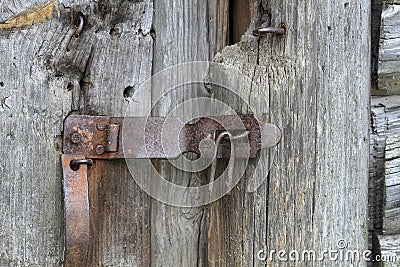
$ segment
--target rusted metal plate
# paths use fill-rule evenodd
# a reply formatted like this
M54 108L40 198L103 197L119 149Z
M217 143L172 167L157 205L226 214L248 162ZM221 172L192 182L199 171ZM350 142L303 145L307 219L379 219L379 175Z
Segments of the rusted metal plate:
M71 169L70 162L73 160L83 160L85 156L68 155L64 154L62 155L63 177L64 199L65 207L65 244L64 265L65 267L86 266L88 253L90 232L89 227L89 206L88 191L87 168L87 164L81 164L78 170L75 171Z
M235 158L254 158L260 149L274 146L279 142L281 135L279 128L272 124L260 122L252 115L233 115L202 118L194 124L185 124L178 118L144 117L115 117L99 116L71 115L65 119L64 128L63 153L83 155L88 158L99 159L128 158L176 158L186 152L193 152L200 155L200 142L205 139L215 140L219 133L226 131L239 134L249 130L249 135L240 142L235 142ZM218 149L217 158L230 158L230 141L223 141Z

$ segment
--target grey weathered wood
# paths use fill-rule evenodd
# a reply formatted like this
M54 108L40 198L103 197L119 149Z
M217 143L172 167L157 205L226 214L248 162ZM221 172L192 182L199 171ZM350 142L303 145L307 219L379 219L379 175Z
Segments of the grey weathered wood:
M257 252L266 245L270 249L336 248L338 238L351 242L351 248L364 249L366 245L365 227L366 219L368 99L369 93L369 1L361 0L345 3L334 1L253 1L249 2L250 25L246 34L238 44L227 48L215 59L228 67L233 67L255 82L252 87L245 83L236 85L255 106L257 112L263 113L284 130L284 136L277 150L267 151L260 159L265 173L274 157L272 170L265 183L254 193L247 192L255 162L251 162L248 172L231 194L206 207L188 209L176 208L157 202L142 192L130 175L124 161L97 161L90 171L91 227L92 241L89 258L91 266L259 266L265 264L257 259ZM156 72L172 65L195 60L209 60L227 44L228 1L145 0L141 1L60 1L42 21L14 20L14 28L10 29L10 18L45 1L21 2L11 0L2 2L1 20L9 22L0 27L0 82L0 116L3 122L1 142L0 249L0 265L59 266L63 258L63 224L61 176L59 157L62 120L69 112L123 116L129 102L134 101L138 114L153 101L157 88L145 93L142 99L132 99L132 94L138 86ZM250 33L260 20L269 16L273 25L286 24L288 31L286 37L253 37ZM210 94L200 85L192 94L169 94L156 107L153 115L165 115L181 101L191 97ZM193 184L207 182L206 175L181 174L162 162L156 162L157 169L176 183ZM88 23L80 37L74 38L74 16L77 12L85 13ZM228 102L240 112L248 112L247 107L215 87L214 96ZM322 267L326 263L314 263Z
M81 3L79 7L86 15L91 27L84 31L81 37L77 39L71 39L69 52L63 56L73 62L67 65L76 65L83 71L77 76L71 78L71 82L79 84L78 97L78 112L85 114L95 114L119 116L124 115L129 102L133 101L132 94L136 87L152 75L153 39L151 35L153 12L153 1L116 1L110 2L104 1L93 5L88 2ZM99 161L90 169L89 177L93 236L89 259L92 266L145 266L150 264L150 255L151 223L150 212L151 200L139 187L131 177L124 161ZM144 108L151 97L150 93L140 103ZM88 54L87 60L82 63L80 53ZM68 5L75 9L79 3L74 2Z
M268 250L277 249L307 249L336 248L337 240L344 239L351 243L349 248L364 250L367 246L367 222L366 217L367 181L369 77L369 14L370 1L343 2L329 1L300 2L296 1L263 1L263 13L271 13L272 27L284 22L288 29L286 37L264 37L259 40L248 33L241 43L225 49L216 60L227 66L239 70L256 82L251 91L251 95L261 91L266 93L268 106L257 107L261 110L265 110L273 122L278 124L284 132L268 181L269 188L261 188L253 194L246 194L243 185L220 203L215 203L207 216L213 222L209 227L209 237L216 242L209 242L209 250L216 266L232 266L263 265L257 258L257 251L267 245ZM324 266L328 263L315 262L313 266ZM342 262L334 262L335 266L348 266ZM298 263L303 266L308 263Z
M384 229L382 221L385 213L385 209L391 207L391 204L387 205L386 202L396 204L396 181L397 177L396 172L396 142L397 135L400 131L400 96L389 96L387 97L376 97L371 100L371 123L370 146L370 171L369 186L370 190L369 195L369 216L371 219L369 229L380 232ZM392 187L387 191L386 186ZM385 196L389 193L389 199Z
M155 0L155 15L153 24L155 32L154 56L153 69L154 73L177 64L194 61L210 61L216 52L222 49L227 43L227 1L217 1ZM206 231L204 221L204 208L184 208L172 207L162 203L152 203L152 266L191 266L207 264L206 243ZM154 115L167 116L172 109L184 100L209 95L202 84L200 85L187 85L184 89L180 88L166 95L157 102L157 98L152 100L155 107ZM160 174L176 184L197 186L205 180L204 174L178 172L169 163L159 162L157 167ZM159 95L161 88L153 87L153 95ZM188 114L197 111L188 109Z
M377 242L374 247L381 256L397 255L398 245L396 242L400 224L398 211L400 203L399 194L400 190L399 185L399 159L400 153L398 148L399 144L400 122L400 96L389 96L385 97L374 97L371 101L371 123L370 146L370 167L369 190L369 216L370 220L369 229L373 235L372 238L377 237ZM385 262L385 266L393 266L389 262Z
M398 1L385 1L382 13L381 24L381 33L379 51L378 76L378 90L374 93L379 94L400 94L400 62L399 58L400 54L400 31L399 27L400 19L400 6Z
M129 4L126 9L118 10L118 16L127 12L127 20L111 25L112 21L118 19L113 11L94 14L89 17L98 23L91 32L85 32L89 41L76 49L91 51L90 59L84 67L85 72L80 83L82 85L79 110L84 113L99 114L123 115L127 104L123 97L124 89L131 87L133 92L146 79L150 77L151 72L155 73L169 66L191 60L209 60L215 51L222 48L225 38L217 33L225 27L218 28L209 24L218 25L214 20L226 21L223 11L206 8L211 4L219 8L215 3L202 2L200 7L195 3L187 4L183 1L155 1L153 18L151 1L144 4L146 10L140 9L140 5L135 3ZM100 174L100 180L92 181L93 188L92 203L99 203L93 209L93 214L98 216L98 221L93 223L96 238L93 243L91 254L93 265L116 265L120 264L133 265L172 265L180 262L182 266L191 265L204 260L199 258L198 247L202 222L202 208L190 210L175 208L152 201L137 188L124 166L124 161L115 162L97 163L92 170L91 180ZM159 105L159 111L152 115L166 115L169 110L186 97L180 94L171 95L169 100ZM160 163L159 172L168 176L173 176L172 182L184 183L191 180L191 176L172 175L176 172L168 166ZM135 102L134 106L147 105L152 98L152 92L143 95L143 99L125 99ZM118 2L108 5L107 10L117 10ZM188 17L192 18L198 24L188 24ZM136 229L127 238L127 229ZM121 203L121 195L131 200ZM98 38L91 38L95 30ZM225 5L221 4L221 8L226 9ZM127 217L122 222L120 217ZM104 15L107 20L101 21ZM132 30L131 25L136 25Z
M388 267L397 267L399 263L400 259L400 235L396 234L398 235L379 236L379 239L382 259L383 261L383 266Z
M399 127L396 122L396 118L399 112L398 108L400 100L399 96L392 96L390 97L374 97L371 101L371 119L370 142L370 152L369 195L369 216L370 220L369 229L372 230L382 231L382 222L384 195L385 169L385 160L386 140L388 135L390 135L399 130Z
M51 66L51 61L57 59L51 55L59 49L65 49L68 41L65 37L72 34L72 28L65 24L65 18L58 18L56 9L53 5L47 15L53 19L23 28L7 30L0 27L0 136L0 266L59 266L63 257L63 213L60 159L60 137L62 133L62 123L64 116L71 110L71 94L67 89L68 80L64 77L55 77L56 72ZM16 1L2 1L1 6L0 20L6 20L23 11L30 10L43 1L33 1L29 3Z
M1 79L4 83L4 102L1 116L6 126L1 130L9 139L2 139L2 179L1 212L4 218L1 222L1 264L6 265L59 266L63 259L63 207L61 185L61 172L59 159L60 147L58 138L61 134L63 118L71 111L86 114L124 115L127 103L124 99L124 89L129 86L135 86L151 76L153 39L150 35L153 11L152 1L100 3L93 5L88 1L63 1L54 5L53 19L22 28L1 31L2 58ZM92 215L98 214L96 221L92 221L93 237L90 259L93 266L138 265L148 265L150 256L150 232L149 197L140 191L128 172L123 161L98 163L90 170L98 175L90 175L91 207ZM5 1L2 6L8 13L2 13L3 19L7 19L39 3L35 1L24 3ZM84 12L88 22L80 38L74 38L74 15L79 11Z
M162 8L163 5L172 5L173 1L156 3L153 20L153 1L129 2L100 2L94 5L84 1L65 1L59 5L62 20L55 19L23 30L18 29L5 33L15 39L17 45L25 43L17 38L24 35L24 31L31 31L26 38L27 42L34 40L36 46L40 46L40 55L44 65L37 70L44 81L56 83L54 98L47 98L49 105L41 98L37 99L39 105L50 106L37 121L50 122L41 135L61 135L62 118L70 111L86 114L102 114L123 116L129 101L139 101L130 97L137 86L150 77L152 72L189 60L208 60L226 45L228 35L219 33L227 30L227 3L204 2L197 8L195 3L185 6L183 0L177 8ZM181 263L186 266L198 262L197 249L201 220L187 211L154 203L154 213L150 213L152 200L141 191L130 176L123 161L97 162L90 170L90 192L93 236L90 259L93 266L140 265L149 265L152 258L154 265ZM54 138L48 138L46 145L54 151L50 162L37 158L42 165L51 164L54 172L44 171L30 174L31 170L27 169L20 175L6 176L9 180L16 176L20 181L20 188L26 188L22 181L34 180L32 187L39 192L46 192L54 206L44 205L37 207L48 212L49 218L42 221L51 224L47 228L53 231L44 231L38 226L38 232L44 232L45 238L33 236L33 241L44 240L55 251L53 257L45 257L48 247L36 245L21 233L11 233L2 240L8 242L14 238L17 242L23 240L31 246L44 248L42 254L33 255L39 265L55 265L62 260L62 210L60 172L57 152L53 147ZM20 261L25 263L35 259L17 258L27 254L24 247L15 251L15 243L5 243L1 258L6 264ZM4 50L4 69L14 70L10 66L14 60L15 68L24 74L24 60L13 59L9 51L24 50L3 38L3 43L8 45ZM74 38L73 14L79 11L85 14L88 24L79 39ZM21 207L3 205L3 214L9 214L10 222L4 221L4 232L12 230L11 222ZM186 241L192 245L186 251L181 248L189 247L180 240L185 239L177 233L165 233L165 226L190 229ZM12 75L4 72L4 85L11 92L23 84L17 79L13 84L11 79ZM13 140L17 135L28 136L29 132L23 135L24 123L15 134L16 128L4 128L5 133L9 130L9 138ZM10 113L13 102L6 91L2 104L2 111ZM43 179L48 176L53 187L47 190L36 180ZM34 93L48 90L48 86L42 86L39 91L32 82L25 86ZM25 10L25 5L10 10L4 19ZM10 164L15 163L15 157L8 160L4 153L4 177ZM201 24L184 24L188 16L193 18L198 17ZM151 91L138 104L139 106L151 100ZM7 187L1 192L8 192L12 189L6 179L2 184ZM34 58L35 46L24 52ZM46 148L38 147L44 156L50 153ZM163 60L165 54L174 57L171 62ZM163 243L173 239L173 244L165 247ZM19 151L5 145L5 151ZM8 193L3 195L5 204L10 197ZM43 40L54 35L52 43ZM184 27L186 35L178 31ZM3 9L7 9L7 3L3 3ZM175 40L174 46L167 43ZM36 179L32 179L30 175L36 175ZM151 250L150 238L154 246ZM24 197L21 193L16 199ZM154 39L158 40L153 48ZM185 17L179 15L185 11ZM31 69L31 75L37 74ZM24 75L20 80L27 80ZM15 114L22 113L15 109ZM31 212L26 206L26 213ZM25 215L28 222L31 218ZM196 40L195 35L202 39ZM159 31L158 38L155 29ZM153 49L156 55L153 59ZM43 93L38 96L48 96Z
M383 233L387 235L394 234L400 234L400 131L399 133L388 136L386 141L385 160L385 194L384 203L385 209L383 219ZM400 113L397 120L400 121Z

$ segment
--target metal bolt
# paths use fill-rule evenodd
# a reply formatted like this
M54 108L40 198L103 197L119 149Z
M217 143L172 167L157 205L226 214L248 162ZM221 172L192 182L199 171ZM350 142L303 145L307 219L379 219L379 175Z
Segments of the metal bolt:
M81 141L81 135L78 133L74 133L71 135L71 139L72 143L77 144Z
M96 148L96 150L97 154L101 155L102 154L105 152L105 147L102 145L98 145Z
M106 129L106 125L105 122L98 122L96 126L99 131L104 131Z

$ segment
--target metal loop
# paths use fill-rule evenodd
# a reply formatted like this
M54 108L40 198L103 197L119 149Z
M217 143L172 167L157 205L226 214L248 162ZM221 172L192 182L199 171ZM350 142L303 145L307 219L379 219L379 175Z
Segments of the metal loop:
M225 136L228 136L231 141L239 139L240 139L249 135L250 133L249 131L245 131L244 133L234 136L229 132L227 131L223 131L225 132L220 133L218 137L217 138L214 152L214 156L210 171L209 191L211 192L213 188L213 183L215 179L216 168L217 158L218 148L222 140ZM233 163L227 166L230 166L228 170L229 183L230 185L233 173L234 164ZM229 157L233 159L235 158L235 154L233 146L233 143L231 142L231 157Z
M265 35L269 33L273 33L278 35L282 35L285 34L286 30L284 27L262 27L258 28L253 31L253 35L258 36L260 36Z
M75 160L71 160L70 165L71 169L75 171L78 170L80 165L82 164L93 165L93 161L90 159L73 159Z
M93 163L94 162L90 159L81 159L77 160L73 160L72 159L71 164L78 165L83 164L92 165Z
M83 30L85 19L83 14L81 13L79 13L76 19L76 29L74 35L76 38L80 37L81 34Z

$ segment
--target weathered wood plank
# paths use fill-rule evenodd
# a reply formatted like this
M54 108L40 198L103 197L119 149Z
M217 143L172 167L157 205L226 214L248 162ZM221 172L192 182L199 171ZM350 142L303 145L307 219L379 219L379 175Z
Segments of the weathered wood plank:
M400 59L399 61L400 53L400 32L399 28L400 18L400 6L398 2L389 1L383 8L381 22L381 32L379 52L378 75L378 90L373 93L378 94L382 94L386 95L391 94L396 94L400 93Z
M71 71L71 66L83 72L80 80L72 83L81 85L78 91L78 111L87 114L102 114L122 116L127 106L127 101L134 101L138 109L146 110L142 105L148 105L152 97L152 92L143 95L144 99L131 99L133 93L142 82L151 76L151 72L156 72L172 65L191 60L209 60L216 48L212 44L221 46L226 38L215 34L225 27L214 28L207 25L216 22L209 21L211 11L213 20L227 21L223 17L224 13L218 10L208 11L209 2L201 2L201 6L174 1L166 2L156 2L154 20L152 24L152 8L151 1L142 3L126 4L117 9L119 3L101 3L89 10L87 16L89 21L93 21L93 28L88 29L77 42L72 44L71 55L67 55L67 70ZM179 261L184 265L191 265L204 259L199 258L200 231L203 226L201 208L191 210L175 208L149 200L136 186L127 171L123 161L118 162L96 163L90 174L92 192L91 197L92 203L97 203L92 209L92 214L98 216L92 224L95 238L92 245L91 258L92 265L145 265L149 264L156 265L172 265ZM159 111L152 115L166 115L170 109L190 95L173 94L170 100L159 105ZM183 183L192 180L191 176L178 175L170 166L160 164L160 172L172 178L174 182ZM84 65L79 61L82 57L76 54L86 50L87 63ZM126 236L126 229L133 229L137 236ZM120 203L121 194L134 201ZM198 24L187 23L186 17L192 17ZM98 179L94 180L99 173L103 173ZM138 251L139 243L143 249ZM153 39L155 40L153 57ZM186 239L185 246L181 241Z
M155 33L153 72L155 73L177 64L194 61L208 61L212 59L214 53L226 45L227 39L226 31L228 19L227 8L227 1L205 1L199 0L193 1L177 0L157 1L155 3L155 15L153 25ZM204 221L204 208L185 208L173 207L158 202L152 204L152 266L191 266L207 264L206 231ZM154 98L164 89L156 87L152 88L154 110L153 115L166 116L179 104L188 99L209 95L202 84L196 84L178 88L159 99ZM197 186L205 180L204 174L188 173L176 170L171 164L159 161L157 166L158 172L164 177L175 184ZM189 117L201 108L192 105L184 116Z
M400 132L397 134L393 134L388 136L386 141L385 158L385 190L384 205L385 209L383 219L383 233L386 235L396 234L400 234ZM398 119L400 122L400 112Z
M398 166L397 158L399 153L398 149L400 128L400 96L389 96L385 97L373 97L371 101L371 121L370 144L370 164L369 187L369 216L370 220L369 229L372 235L372 240L377 240L374 244L373 248L377 255L387 256L396 254L396 235L399 231L398 226L400 224L399 219L398 208L400 204L398 193L400 192L399 183ZM393 266L391 263L386 261L384 266Z
M387 97L376 97L371 99L371 123L370 146L369 198L369 212L370 222L369 229L380 233L383 229L383 216L385 212L386 200L386 183L392 184L396 176L391 174L390 166L392 165L392 161L395 156L390 156L398 150L392 149L397 143L392 139L396 139L396 133L400 133L400 96L389 96ZM388 142L393 143L388 148Z
M212 58L226 46L229 42L229 0L209 0L209 16L210 14L209 21L210 22L209 37L210 47L211 51L210 58Z
M400 235L396 234L398 235L380 236L379 235L379 240L381 252L382 262L384 267L396 267L399 265L400 259Z
M369 59L370 48L369 1L343 2L339 1L314 1L305 3L296 1L263 1L260 17L266 14L271 14L272 27L284 22L289 28L284 38L271 36L258 39L249 35L242 43L225 49L216 60L249 76L256 82L250 93L264 91L270 106L264 106L271 120L283 129L284 136L279 146L274 165L268 179L268 196L262 187L252 195L241 192L226 198L226 205L219 204L211 210L207 218L216 218L209 238L213 237L216 241L208 244L216 265L222 266L229 265L235 266L263 265L256 253L266 245L267 251L284 249L288 251L295 249L301 251L305 248L321 252L321 248L337 248L337 240L344 239L349 242L349 249L363 249L367 248L366 224L368 132L369 75L370 64ZM245 216L251 210L259 210L254 218ZM247 225L248 217L251 225L264 227L263 232ZM326 266L327 262L313 262L313 266ZM334 266L347 266L346 262L335 262ZM253 196L261 206L255 206L252 202ZM254 243L253 250L247 251L249 243ZM285 264L276 260L273 265ZM308 263L299 262L300 267ZM218 238L211 235L218 232Z
M63 77L55 77L55 71L50 67L51 52L67 47L65 37L70 35L72 28L64 17L58 18L58 7L53 5L52 12L44 9L45 15L39 11L31 15L30 19L37 17L47 16L47 20L40 20L27 27L16 26L11 29L0 28L0 137L0 266L60 266L63 256L63 214L60 151L60 140L63 118L71 109L71 94L67 89L68 80ZM3 11L0 15L2 20L6 20L23 12L33 9L46 1L33 1L29 3L17 1L2 1L1 6Z
M124 116L129 103L133 101L132 96L138 86L151 76L153 56L153 39L151 35L153 12L153 0L144 1L103 1L93 4L86 4L80 7L84 12L89 25L78 39L73 39L69 44L68 51L57 66L71 72L71 66L82 71L80 75L70 80L71 84L78 84L77 96L78 100L77 111L83 114L95 114L115 116ZM129 173L124 160L96 161L95 165L89 170L89 191L91 203L91 217L92 241L89 256L90 266L149 266L151 259L151 249L150 245L151 231L150 211L151 201L150 197L141 190ZM151 92L147 92L137 104L142 106L138 110L138 116L150 104ZM69 6L74 7L79 4L74 2ZM81 58L88 58L84 63Z
M123 116L129 101L138 101L138 110L145 110L144 105L151 102L151 91L141 99L132 99L132 95L139 84L151 76L152 71L160 70L171 65L190 60L208 60L226 44L228 36L218 34L227 29L226 24L228 20L227 3L205 2L198 8L195 2L186 7L182 1L177 9L162 9L163 3L159 2L154 25L159 31L159 39L153 29L153 1L126 1L114 2L102 1L92 4L86 1L63 1L61 13L62 22L49 32L45 31L35 39L39 48L39 53L44 61L44 75L50 82L57 75L57 86L62 88L62 96L56 94L55 100L48 98L54 105L47 111L57 119L56 130L61 131L63 117L70 111L86 114L104 114L118 116ZM197 254L198 246L205 237L198 234L204 226L201 219L186 210L155 204L153 219L151 219L150 208L152 202L138 187L129 174L123 161L97 162L90 170L90 184L92 244L90 252L90 263L94 266L172 264L181 261L183 265L206 261L204 255L201 260ZM57 187L53 194L57 208L56 221L47 220L58 230L58 234L51 244L52 248L59 248L53 258L47 259L48 265L58 265L53 261L62 262L62 224L61 188ZM87 23L80 38L74 38L74 19L78 11L84 14ZM182 254L182 245L179 233L181 227L190 230L187 241L192 246ZM47 175L52 175L53 182L59 182L61 178L57 150L52 162L57 173L47 172ZM13 262L20 252L10 253L4 245L5 264ZM150 252L150 221L154 222L152 256ZM186 17L198 16L200 24L186 24ZM1 105L6 109L11 105L9 97L5 95ZM174 234L165 233L165 225L173 227L179 231ZM37 257L39 266L46 263L42 254L49 253L45 250ZM172 248L162 244L170 238L174 240ZM157 40L155 48L157 55L153 61L153 38ZM3 51L17 51L22 48L15 48L13 44ZM164 20L179 23L177 32L174 24L164 24ZM42 40L57 34L58 39L50 38L53 43ZM16 239L30 241L24 237L13 234ZM27 41L31 39L38 32L32 32ZM60 107L59 103L68 107L59 111ZM19 208L11 211L11 219L16 212ZM172 46L164 40L177 42ZM13 36L17 45L21 40ZM174 58L170 61L163 59L169 56ZM19 262L30 262L28 257ZM43 206L44 210L51 211L48 206ZM4 229L9 230L9 225L5 223ZM179 16L180 12L185 12L185 17ZM169 224L164 224L164 220L170 220ZM171 107L165 106L161 108L167 110ZM185 35L178 31L183 28ZM15 244L11 244L9 248L15 248ZM8 80L1 85L7 86ZM171 108L177 103L172 101ZM15 138L13 132L9 138ZM6 215L7 208L2 207ZM171 251L179 252L176 256ZM37 189L46 192L42 187ZM150 263L150 257L155 261ZM183 98L178 94L177 99ZM56 240L58 247L53 244ZM25 178L21 177L21 184Z

